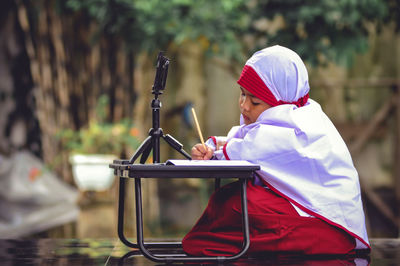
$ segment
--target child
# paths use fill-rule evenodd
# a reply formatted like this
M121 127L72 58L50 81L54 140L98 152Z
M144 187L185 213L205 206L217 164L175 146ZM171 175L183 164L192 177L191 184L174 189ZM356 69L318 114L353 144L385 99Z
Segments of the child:
M212 137L207 140L205 150L201 144L196 144L192 149L192 159L245 160L261 166L253 181L248 183L247 191L250 232L250 246L247 254L280 251L278 252L309 254L352 254L357 249L370 250L365 224L365 219L362 205L358 175L346 145L330 120L323 112L319 104L309 98L308 72L300 57L290 49L280 46L273 46L257 52L246 62L238 82L240 89L239 105L241 114L240 125L232 128L226 137ZM219 189L211 196L208 206L199 220L182 241L183 247L188 254L198 256L233 255L242 249L242 227L239 182L234 182Z

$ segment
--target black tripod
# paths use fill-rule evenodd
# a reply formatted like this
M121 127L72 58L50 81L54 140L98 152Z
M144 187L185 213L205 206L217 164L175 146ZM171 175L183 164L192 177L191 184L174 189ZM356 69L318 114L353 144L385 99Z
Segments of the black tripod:
M173 148L179 152L188 159L191 159L191 156L183 150L183 145L167 133L165 136L160 126L160 118L159 111L161 107L161 101L157 98L165 88L167 75L168 73L169 59L163 56L162 51L158 55L156 75L152 90L154 97L151 103L152 113L152 127L149 131L149 135L139 147L130 160L115 160L114 162L126 165L133 164L140 155L141 157L140 164L144 164L146 161L151 151L153 151L153 163L160 163L160 139L161 137ZM138 244L130 242L124 235L124 211L126 178L120 176L118 215L118 234L121 241L129 247L138 248ZM141 187L141 178L135 178L135 194L136 210L142 210ZM146 243L145 246L150 247L173 247L177 248L182 247L180 243L173 242L171 243ZM137 225L137 232L142 232L142 220ZM141 212L140 215L142 217Z
M145 163L152 149L153 151L153 163L160 163L160 138L162 137L169 145L180 153L188 159L191 159L191 157L188 153L183 150L183 145L180 143L169 134L164 135L162 129L160 126L160 115L159 111L162 105L160 99L159 101L158 96L162 94L166 84L166 80L168 72L169 59L163 56L163 52L159 52L158 57L157 63L157 67L155 79L152 89L152 94L154 94L154 98L151 103L152 113L152 127L149 131L149 135L139 147L135 153L130 160L129 163L134 163L139 156L142 155L140 161L141 164Z

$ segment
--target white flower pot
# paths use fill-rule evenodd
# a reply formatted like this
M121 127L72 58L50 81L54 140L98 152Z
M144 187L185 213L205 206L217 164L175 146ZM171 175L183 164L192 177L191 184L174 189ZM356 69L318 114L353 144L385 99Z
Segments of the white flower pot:
M114 176L113 169L109 168L109 163L110 165L117 156L112 155L94 154L75 154L71 155L69 159L72 166L73 177L76 184L78 188L82 191L104 191L110 188L112 185L115 177Z

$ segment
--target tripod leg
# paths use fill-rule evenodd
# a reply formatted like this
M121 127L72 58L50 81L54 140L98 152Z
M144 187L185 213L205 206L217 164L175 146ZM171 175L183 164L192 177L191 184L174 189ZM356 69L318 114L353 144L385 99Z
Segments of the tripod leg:
M185 157L190 160L192 159L190 155L185 151L182 149L178 150L179 154L180 153Z
M151 148L152 138L151 136L148 136L142 143L137 150L130 160L129 162L130 164L134 163L137 158L150 146Z
M186 152L183 149L183 145L170 135L168 134L162 136L165 141L173 148L183 155L185 157L190 160L191 160L191 156Z
M152 150L153 142L151 139L150 144L152 145L148 145L144 150L141 157L140 162L142 164L144 164L148 158L151 150Z

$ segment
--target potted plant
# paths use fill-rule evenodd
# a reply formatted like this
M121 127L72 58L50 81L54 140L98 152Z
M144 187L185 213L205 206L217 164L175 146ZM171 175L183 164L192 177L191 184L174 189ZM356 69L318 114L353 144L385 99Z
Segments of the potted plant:
M62 130L59 135L60 140L64 148L70 152L70 156L69 160L72 166L72 171L75 183L81 191L102 191L106 190L113 184L114 176L112 169L109 168L109 164L115 159L127 154L137 148L140 143L138 139L139 131L128 118L115 123L105 122L105 112L103 112L108 103L107 97L100 97L98 104L104 108L97 108L97 118L92 119L87 126L76 131L69 129Z

